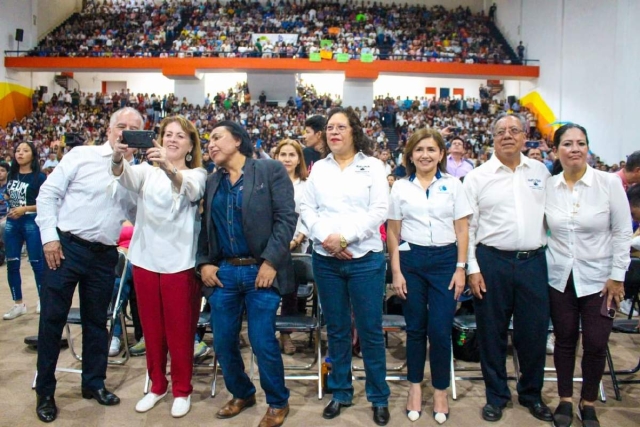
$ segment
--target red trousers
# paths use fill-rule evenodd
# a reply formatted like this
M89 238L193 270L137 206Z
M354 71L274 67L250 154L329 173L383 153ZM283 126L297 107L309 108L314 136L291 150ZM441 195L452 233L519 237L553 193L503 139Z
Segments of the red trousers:
M194 338L199 314L201 294L193 269L171 274L154 273L134 265L133 270L134 281L138 302L138 308L146 345L147 368L152 384L150 392L161 395L167 391L168 383L166 376L167 352L171 355L171 371L172 391L174 397L188 397L193 389L191 383L193 364Z

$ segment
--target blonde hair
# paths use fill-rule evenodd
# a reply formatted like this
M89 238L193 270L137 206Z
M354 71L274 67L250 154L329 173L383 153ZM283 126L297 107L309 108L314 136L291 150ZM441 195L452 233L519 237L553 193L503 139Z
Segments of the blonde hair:
M163 138L164 132L167 126L172 123L178 123L182 130L187 133L193 146L190 153L192 158L189 162L185 159L186 166L191 169L202 167L202 152L200 140L198 132L194 125L182 115L176 115L164 118L160 124L159 135L159 144L163 147Z
M297 154L299 159L299 163L296 167L295 172L296 177L303 181L307 179L308 174L307 169L302 150L300 143L294 140L286 138L280 141L277 146L275 151L274 156L276 160L280 152L283 147L288 145L293 147Z

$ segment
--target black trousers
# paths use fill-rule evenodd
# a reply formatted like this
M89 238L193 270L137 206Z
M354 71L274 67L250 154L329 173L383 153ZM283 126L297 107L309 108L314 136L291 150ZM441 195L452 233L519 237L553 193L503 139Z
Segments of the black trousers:
M546 258L543 251L531 258L519 260L510 252L505 252L480 244L476 247L476 255L487 289L481 300L474 297L481 361L481 366L485 383L487 403L498 406L503 406L512 398L507 383L506 361L509 323L513 315L513 342L518 354L521 376L517 385L518 396L521 403L540 402L543 382L546 353L546 341L549 324L549 296Z
M55 394L56 385L55 371L60 351L60 340L67 319L76 285L78 285L82 323L82 388L99 389L104 387L108 354L107 310L111 300L115 275L115 268L118 258L116 247L100 251L92 250L62 235L60 240L65 258L56 270L45 268L44 281L41 291L41 310L39 326L36 392L40 395L47 396Z

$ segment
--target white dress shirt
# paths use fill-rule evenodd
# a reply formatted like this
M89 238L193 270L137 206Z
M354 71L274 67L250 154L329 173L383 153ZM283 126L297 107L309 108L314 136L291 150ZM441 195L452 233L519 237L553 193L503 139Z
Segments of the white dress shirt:
M303 181L298 178L293 182L294 190L295 211L298 215L298 219L295 230L294 235L294 239L301 233L305 235L305 238L299 246L298 249L300 253L306 253L309 245L309 232L302 222L302 219L300 215L300 206L301 202L306 186L306 181Z
M128 190L138 195L138 207L134 231L127 256L133 265L158 273L176 273L195 267L197 246L196 241L199 228L198 213L199 201L204 194L206 181L206 169L200 168L179 171L183 176L181 189L176 189L164 171L147 163L131 166L125 162L122 174L116 179L122 186L117 193Z
M548 241L547 260L550 286L561 292L565 289L569 275L572 271L576 295L582 297L600 292L608 279L623 281L630 262L630 245L632 234L629 205L621 181L613 174L597 171L587 165L587 170L581 179L574 184L572 192L569 188L562 173L553 177L547 183L545 212L547 225L551 233Z
M74 148L66 154L41 187L37 201L37 211L36 222L39 227L43 244L60 239L55 228L71 233L85 240L108 245L116 245L120 232L122 223L125 219L133 221L135 214L135 194L125 191L119 192L114 200L107 187L111 179L108 170L111 164L112 146L106 142L99 146L80 146Z
M383 248L379 228L385 220L388 212L389 187L382 162L375 158L367 156L360 152L355 155L353 162L342 170L331 153L324 159L315 163L307 183L300 207L302 221L309 231L309 235L314 243L314 250L321 255L330 256L322 247L322 243L330 234L339 233L348 241L348 249L355 259L364 256L368 251L380 252Z
M496 155L479 167L474 169L467 174L463 184L473 212L469 227L468 274L480 272L475 253L477 244L481 243L505 251L526 251L538 249L546 244L546 234L543 226L546 182L550 174L544 164L538 161L529 159L521 154L520 163L514 171L502 164Z
M398 181L392 186L388 219L402 221L400 237L403 241L422 246L444 246L457 242L454 225L454 221L471 215L473 211L470 206L465 192L459 179L448 174L443 174L438 171L427 189L423 188L419 180L415 179L415 175Z

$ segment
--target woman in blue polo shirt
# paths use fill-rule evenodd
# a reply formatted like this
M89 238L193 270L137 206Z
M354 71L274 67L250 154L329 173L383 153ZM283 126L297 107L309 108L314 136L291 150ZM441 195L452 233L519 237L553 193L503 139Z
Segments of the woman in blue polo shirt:
M446 173L446 150L443 138L436 130L420 129L410 137L404 151L404 162L409 177L396 182L391 190L387 242L391 263L394 291L403 299L405 320L407 325L407 364L410 386L406 410L408 418L415 422L421 415L421 386L426 358L427 336L430 342L429 357L434 396L433 417L440 424L445 422L449 415L447 395L450 379L451 333L456 301L464 289L468 239L468 217L473 213L459 179Z

